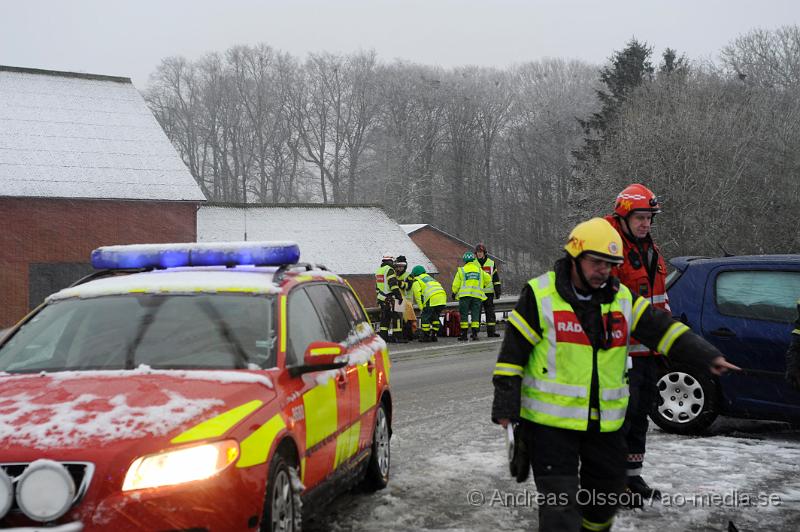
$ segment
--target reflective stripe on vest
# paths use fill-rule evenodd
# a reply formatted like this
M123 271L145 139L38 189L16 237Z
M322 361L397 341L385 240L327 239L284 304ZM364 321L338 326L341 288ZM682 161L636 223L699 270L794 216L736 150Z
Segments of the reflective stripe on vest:
M482 271L477 263L473 262L462 267L458 270L461 276L462 282L457 295L459 299L463 297L475 297L482 300L486 299L482 286Z
M404 272L404 273L397 276L398 281L401 286L401 290L403 294L404 298L411 300L412 292L411 287L413 283L408 282L410 274L409 270ZM406 289L402 289L403 285L405 285Z
M626 379L627 353L632 317L632 297L629 290L622 285L613 302L600 306L604 320L613 319L609 349L599 349L596 354L573 309L558 293L555 287L555 273L548 273L530 281L537 304L543 340L535 345L524 370L522 389L521 417L540 424L573 430L587 430L590 414L590 394L594 360L596 355L599 390L599 423L601 432L620 430L625 417L629 393Z
M549 378L554 379L557 377L556 368L556 335L555 324L552 320L553 316L552 299L548 296L542 296L542 300L540 304L543 310L545 321L548 326L544 330L547 347L547 374ZM551 289L551 280L548 274L544 274L535 279L536 286L540 288L543 292ZM540 314L540 323L542 316L541 311Z
M418 279L424 286L424 290L422 294L422 299L424 304L427 304L430 299L435 295L440 293L444 296L446 302L446 294L443 288L440 283L429 276L426 275Z
M385 265L378 268L375 274L376 280L376 289L377 293L376 296L379 301L384 301L391 292L389 281L392 277L395 277L393 269L389 265Z
M481 266L483 270L492 278L492 282L488 286L483 289L484 293L491 294L495 293L493 280L494 278L495 264L493 260L487 257L485 261Z

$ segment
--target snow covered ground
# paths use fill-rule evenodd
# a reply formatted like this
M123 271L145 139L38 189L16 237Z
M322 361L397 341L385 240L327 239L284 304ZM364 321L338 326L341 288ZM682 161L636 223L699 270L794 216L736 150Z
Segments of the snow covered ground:
M489 421L491 387L484 373L477 378L437 378L437 367L425 369L432 375L431 391L420 388L404 395L398 384L397 414L392 445L392 478L386 490L373 494L351 494L337 499L323 519L308 526L307 530L447 530L451 531L496 530L505 532L537 529L534 483L518 484L507 476L503 432ZM719 419L712 428L711 437L685 437L668 434L651 427L645 466L645 479L665 493L667 503L635 511L619 511L614 531L679 531L728 530L729 520L740 530L800 530L800 431L783 424ZM462 357L458 361L430 362L444 369L474 365L477 370L493 363L478 357ZM405 367L398 363L393 374L401 375ZM755 506L744 506L748 498Z

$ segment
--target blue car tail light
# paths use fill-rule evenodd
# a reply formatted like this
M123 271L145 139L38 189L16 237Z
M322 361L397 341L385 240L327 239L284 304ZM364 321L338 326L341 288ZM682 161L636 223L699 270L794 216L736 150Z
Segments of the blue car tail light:
M286 264L295 264L299 261L300 253L299 247L295 242L281 241L258 241L252 242L185 243L181 244L155 244L106 246L95 249L91 255L92 266L96 269L110 269L165 268L189 266L232 266L245 265L276 266Z

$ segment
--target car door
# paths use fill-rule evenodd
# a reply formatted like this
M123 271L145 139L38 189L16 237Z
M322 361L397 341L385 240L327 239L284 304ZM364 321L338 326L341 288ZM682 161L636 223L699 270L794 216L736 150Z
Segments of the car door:
M731 372L720 379L724 396L730 401L729 408L735 412L778 419L791 410L796 417L800 412L800 394L790 389L783 377L785 370L785 357L796 312L796 302L800 294L800 272L788 266L784 269L774 266L751 264L735 264L716 267L708 275L701 325L703 336L720 349L731 362L743 368L743 372Z
M301 480L308 488L313 488L334 472L337 459L338 439L349 426L349 392L344 370L334 370L332 379L329 373L318 372L306 373L299 377L302 383L297 395L288 405L295 422L304 421L305 457L302 461ZM317 341L329 341L329 333L324 323L325 315L312 300L307 289L301 286L291 290L287 302L287 328L286 367L303 364L304 353L310 343Z
M351 336L355 345L351 349L353 357L357 362L352 365L357 371L349 373L351 390L357 390L357 398L352 405L356 410L354 423L360 423L359 450L371 446L375 419L376 406L379 398L379 389L378 374L383 361L378 362L377 357L381 352L375 350L374 344L368 342L374 338L374 332L355 295L347 287L333 284L332 288L350 322Z
M340 430L336 436L336 448L334 456L333 468L338 469L355 455L358 449L360 426L358 422L358 403L359 399L358 382L358 369L355 365L349 364L337 371L335 379L340 392L339 401ZM327 283L319 283L310 285L305 288L326 330L326 341L339 343L345 346L345 353L349 355L356 345L351 337L351 326L344 309L340 304Z

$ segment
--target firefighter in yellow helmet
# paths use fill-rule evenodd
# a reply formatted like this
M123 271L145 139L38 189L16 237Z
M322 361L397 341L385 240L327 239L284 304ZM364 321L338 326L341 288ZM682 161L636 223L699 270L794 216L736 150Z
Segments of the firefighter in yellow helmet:
M737 367L729 364L718 350L665 313L655 309L647 299L633 294L610 273L613 266L623 261L621 238L605 219L593 218L574 227L565 246L566 256L556 261L554 270L528 281L510 318L493 375L494 395L491 420L506 427L510 423L519 423L518 432L529 452L537 490L543 496L539 508L539 528L546 531L609 530L618 504L625 504L626 452L622 430L628 400L627 366L629 337L633 333L645 345L679 361L692 361L709 367L714 374Z

